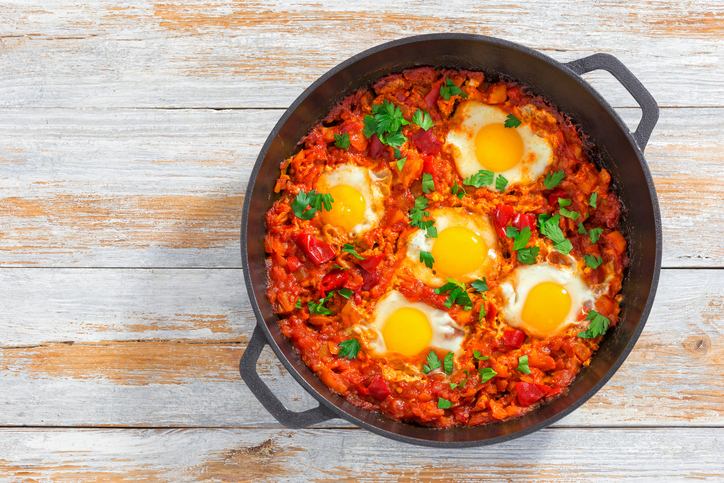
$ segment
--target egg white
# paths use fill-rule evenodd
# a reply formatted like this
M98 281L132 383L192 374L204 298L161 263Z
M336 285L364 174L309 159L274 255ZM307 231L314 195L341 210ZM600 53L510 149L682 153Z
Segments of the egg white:
M460 105L454 116L453 126L447 135L446 144L454 159L456 167L460 175L464 178L471 176L486 168L479 162L476 155L475 138L480 129L492 123L505 123L508 114L497 107L489 105L476 101L468 101ZM516 165L508 170L495 173L505 177L508 181L508 186L522 182L533 182L544 173L547 167L553 162L554 156L549 141L535 134L527 124L522 124L515 128L522 138L524 149L521 161ZM492 182L489 187L495 186Z
M467 282L484 277L492 278L500 269L502 258L499 249L499 242L493 226L487 216L470 213L463 209L451 208L430 209L430 216L434 219L438 234L442 233L447 228L457 226L468 228L484 240L488 247L487 260L484 265L462 277L460 282ZM411 234L407 241L407 252L404 264L411 269L417 279L431 286L443 286L446 282L444 277L433 272L434 264L432 269L420 262L420 252L431 252L437 238L427 238L425 230L417 230Z
M592 308L598 297L595 290L582 280L575 268L544 263L531 265L519 266L504 280L499 285L505 301L501 316L507 324L521 329L530 335L541 338L559 334L569 326L580 323L579 318L583 311ZM551 334L545 334L525 323L522 319L523 308L530 290L539 284L546 282L553 282L565 288L571 299L571 306L565 318Z
M389 171L374 172L366 168L351 164L344 164L331 168L327 167L325 171L319 177L315 185L316 192L325 193L333 187L339 185L347 185L357 190L363 197L365 201L365 207L364 220L353 227L348 234L355 236L362 234L378 224L384 213L384 200L390 193L391 175Z

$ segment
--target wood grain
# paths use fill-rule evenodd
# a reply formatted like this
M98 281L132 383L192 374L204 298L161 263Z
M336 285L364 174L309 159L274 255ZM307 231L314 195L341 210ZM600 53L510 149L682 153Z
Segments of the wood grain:
M236 366L256 322L246 297L241 270L183 270L23 269L0 269L0 299L11 301L0 317L0 408L0 425L145 426L278 426L275 420L263 409L239 378ZM717 270L663 270L656 303L636 347L611 381L586 404L556 425L560 427L593 426L610 427L663 426L721 426L724 419L724 272ZM257 369L276 394L295 411L317 405L291 377L269 349L264 350ZM341 420L332 420L326 425L349 426Z
M479 448L459 449L425 448L394 442L361 430L320 429L295 431L262 429L108 430L60 430L10 429L0 430L0 450L6 459L0 459L0 474L13 481L118 481L192 482L196 481L273 482L347 482L431 482L468 483L484 481L609 481L623 479L627 481L682 481L689 478L698 481L720 481L723 477L720 455L724 448L724 428L708 429L563 430L547 429L506 443Z
M0 261L0 266L169 267L240 267L239 238L241 212L247 180L259 150L282 111L258 110L5 109L0 117ZM719 208L724 197L724 159L719 148L723 140L720 122L723 109L664 109L645 153L659 194L664 230L664 267L724 267L724 213ZM638 114L634 109L620 109L625 120L635 126ZM696 233L696 243L692 243L692 233Z

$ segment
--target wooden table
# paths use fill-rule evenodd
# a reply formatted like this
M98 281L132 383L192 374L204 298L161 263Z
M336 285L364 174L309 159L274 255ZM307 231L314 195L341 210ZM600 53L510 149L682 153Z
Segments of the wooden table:
M621 478L720 481L724 478L724 209L724 69L724 11L721 2L559 1L464 2L459 0L402 2L234 2L227 0L148 2L82 0L78 2L9 0L0 5L0 480L5 481L371 481L595 481ZM260 147L285 108L315 79L349 56L386 41L414 34L455 31L490 35L521 43L563 62L604 51L623 60L661 105L661 117L645 153L660 197L664 234L663 269L655 306L637 346L611 381L580 409L550 428L502 445L459 450L430 449L396 443L337 420L295 432L281 427L259 404L240 379L236 368L255 323L243 284L238 235L246 182ZM277 395L297 411L314 404L267 348L258 368ZM633 129L641 116L635 102L609 74L598 72L586 76Z

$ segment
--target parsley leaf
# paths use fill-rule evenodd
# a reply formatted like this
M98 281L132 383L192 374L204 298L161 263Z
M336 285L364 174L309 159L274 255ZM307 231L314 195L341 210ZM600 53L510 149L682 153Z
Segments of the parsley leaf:
M366 260L366 258L356 253L355 248L353 245L349 244L344 244L342 250L343 251L352 255L361 260Z
M598 207L597 206L597 193L595 190L591 195L589 201L589 205L594 208Z
M457 184L457 181L455 181L453 186L451 188L451 193L456 196L461 200L466 193L466 192L462 187Z
M477 188L487 186L493 183L494 178L495 174L493 171L485 170L481 170L475 174L470 176L463 181L463 184L473 186Z
M414 207L410 210L410 224L419 228L421 228L420 224L423 222L423 217L429 216L429 211L426 210L428 204L428 200L425 196L421 196L416 198Z
M589 235L591 243L595 244L598 240L602 233L603 229L601 228L594 228L589 231Z
M301 190L291 204L294 214L301 219L306 220L312 219L318 210L323 207L327 211L331 210L334 200L331 194L318 194L312 189L309 193L305 193Z
M396 161L399 172L400 170L401 172L407 159L407 157L405 157L398 160Z
M444 305L449 308L451 307L454 302L464 307L465 310L470 310L472 307L472 302L466 290L465 285L452 278L446 278L447 283L433 291L437 294L441 294L448 293L448 298Z
M351 290L346 288L342 288L338 290L337 289L337 293L346 299L348 299L355 293Z
M299 298L296 303L295 306L295 308L300 309L302 308L301 302L301 298Z
M336 264L331 267L333 269L337 268L336 269L342 270L343 271L348 269L343 267L342 267L339 265Z
M564 216L573 219L574 221L577 220L580 215L577 212L568 210L568 209L561 207L559 211Z
M474 357L479 360L486 360L490 359L490 356L482 356L480 351L474 351L473 354Z
M349 148L350 144L350 139L349 134L345 132L341 135L336 134L334 135L335 141L335 146L341 149L345 149L346 150Z
M354 359L356 358L361 347L358 341L354 338L338 343L339 350L338 355L340 357L345 357L349 359Z
M452 80L447 78L445 84L440 87L440 94L445 100L449 100L451 96L459 95L463 98L468 98L468 95L462 91L462 89L456 86Z
M580 235L584 235L588 232L587 231L583 225L582 221L581 223L580 221L577 226L578 226L578 232Z
M558 198L558 203L560 207L565 207L571 205L572 201L571 199L563 198Z
M548 173L545 177L543 185L548 189L552 189L559 184L562 180L564 176L564 170L560 170L554 173Z
M554 244L554 248L561 253L565 255L569 253L572 249L572 245L570 241L566 239L562 231L559 226L560 215L558 214L552 217L542 213L539 217L539 225L541 233L550 239Z
M525 374L531 374L531 372L529 368L529 363L528 356L527 355L519 357L519 364L517 368L515 369Z
M432 175L428 173L424 173L422 177L422 191L425 193L431 193L429 192L435 191L435 186L434 181Z
M467 382L469 378L469 371L465 370L466 371L462 371L466 374L466 378L462 381L456 384L457 383L450 383L450 387L451 389L455 389L458 387L464 387Z
M487 313L485 303L481 303L480 307L479 316L479 326L483 327L482 326L482 320L486 317ZM482 296L485 298L485 295Z
M504 124L505 129L506 128L516 128L520 126L522 122L518 119L512 114L511 114L509 115L508 115Z
M449 401L441 397L440 397L438 401L438 408L443 409L447 409L451 407L452 406L452 402Z
M434 263L434 259L431 253L429 252L421 251L420 254L420 262L424 263L428 268L432 269Z
M524 248L528 243L530 239L531 235L531 230L529 226L525 226L514 238L513 250L520 250Z
M401 132L402 125L410 124L405 120L399 107L385 99L381 105L372 105L372 115L365 116L364 121L365 126L362 133L368 138L376 134L383 144L398 148L408 140Z
M487 281L485 277L484 276L482 281L478 279L472 282L471 285L474 289L481 293L486 291L488 290Z
M454 356L453 352L448 352L445 356L443 360L443 365L444 371L447 375L451 375L453 370L454 364Z
M434 125L432 120L430 114L425 111L419 109L413 114L412 121L415 125L416 124L424 130L426 131L430 129Z
M517 251L517 260L522 263L528 265L534 264L539 253L540 249L539 247L528 247L530 248L525 248Z
M427 364L423 365L423 373L427 374L433 370L441 367L441 362L436 353L431 349L426 360Z
M481 378L481 383L483 383L487 382L491 379L497 375L497 372L491 368L479 368L478 371Z
M517 228L510 226L506 228L506 236L514 239L518 236L520 232L519 232L518 228Z
M583 257L586 263L586 265L594 269L598 268L602 263L603 262L601 257L600 256L597 258L591 255L586 255L583 256Z
M588 315L586 319L591 321L588 330L578 333L578 337L585 338L594 338L605 333L608 328L610 323L609 319L596 312L595 310L591 310Z
M429 226L426 230L426 238L437 238L438 236L437 228L433 226Z
M317 302L311 301L308 302L308 307L310 314L317 315L331 315L332 312L324 306L333 296L336 291L330 291L327 296L321 299Z
M506 187L508 183L508 181L503 175L499 174L495 181L495 189L499 191L504 192Z

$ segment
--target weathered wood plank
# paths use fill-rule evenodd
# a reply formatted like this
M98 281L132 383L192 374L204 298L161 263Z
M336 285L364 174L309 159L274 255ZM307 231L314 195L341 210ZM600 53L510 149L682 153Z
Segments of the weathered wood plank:
M44 2L42 8L9 1L0 7L0 41L4 50L0 60L0 106L33 107L286 107L308 85L336 64L370 47L405 36L439 32L459 32L481 34L507 39L540 50L562 62L599 52L611 52L631 68L663 106L721 106L724 72L719 65L724 52L720 39L724 24L722 6L709 2L659 2L653 7L647 1L574 4L561 0L550 1L470 3L461 0L387 5L368 0L349 5L336 2L236 2L199 0L165 3L138 2L110 4L96 0L88 0L71 5L60 1ZM598 73L585 76L616 106L636 106L630 96L607 74Z
M240 267L239 228L245 187L257 153L282 111L274 110L131 110L5 109L0 122L0 266ZM724 197L724 161L719 148L723 139L720 123L723 109L664 109L646 152L659 194L664 226L664 267L724 266L724 212L719 208ZM635 124L638 115L635 109L621 109L624 119Z
M506 443L479 448L461 449L426 448L394 442L361 430L321 429L296 431L255 429L117 430L63 430L1 429L0 474L11 481L33 481L49 479L56 481L148 481L171 482L211 481L272 482L397 482L564 481L679 481L689 478L699 481L722 481L721 453L724 449L724 428L711 429L565 430L548 429Z
M5 300L0 318L0 425L241 426L277 426L275 421L254 398L239 378L236 366L255 324L245 292L241 270L128 270L26 269L0 269L0 300ZM612 380L586 404L556 425L560 427L678 425L721 426L724 416L724 274L721 270L664 270L655 306L636 348ZM296 411L313 406L313 400L296 383L268 348L260 359L259 371L278 396ZM328 425L347 425L339 420L332 420Z

